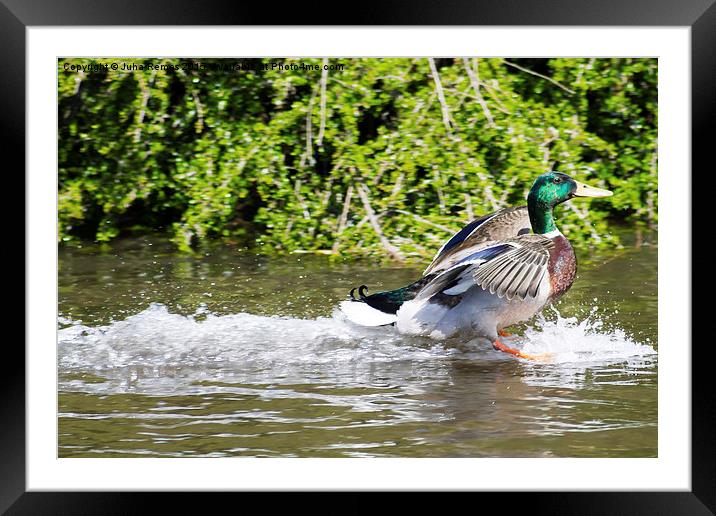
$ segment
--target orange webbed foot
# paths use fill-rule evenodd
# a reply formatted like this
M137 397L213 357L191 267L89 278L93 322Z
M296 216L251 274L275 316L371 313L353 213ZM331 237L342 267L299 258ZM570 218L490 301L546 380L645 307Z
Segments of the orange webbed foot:
M493 348L499 351L505 352L513 355L520 358L532 361L543 361L541 362L549 361L552 355L548 353L544 354L534 355L524 353L517 349L508 347L498 339L493 344ZM505 335L499 334L503 337Z

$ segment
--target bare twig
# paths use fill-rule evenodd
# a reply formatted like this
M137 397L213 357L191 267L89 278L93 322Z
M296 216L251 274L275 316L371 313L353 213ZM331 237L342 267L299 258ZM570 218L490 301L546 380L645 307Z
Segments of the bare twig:
M287 225L284 231L284 238L287 239L289 238L291 229L292 229L294 223L295 217L291 216Z
M327 210L330 199L331 198L333 193L332 190L328 189L325 193L324 199L322 200L321 204L325 212L326 209ZM326 186L326 188L330 188L330 184Z
M350 203L352 198L353 190L353 186L349 185L345 195L342 212L338 220L336 235L336 239L335 240L332 248L332 252L335 253L338 251L340 236L344 230L347 224L347 220L350 207Z
M589 70L592 69L594 63L596 58L591 58L586 65L587 66L584 65L580 66L579 71L576 78L574 82L575 84L579 84L583 74L585 70Z
M515 175L511 177L512 178L508 181L507 185L499 199L500 205L504 205L507 201L507 198L514 185L517 181L519 177Z
M416 121L416 125L419 125L425 117L427 113L431 107L433 102L436 95L434 91L432 91L428 99L427 104L423 105L422 101L417 104L412 113L416 113L422 110L424 110L420 115Z
M203 112L204 112L203 106L195 89L192 89L192 95L196 107L197 117L197 123L195 128L197 133L199 133L202 131L204 122Z
M136 122L137 126L135 130L134 139L135 144L141 140L142 124L145 116L147 104L150 97L150 86L153 82L156 74L156 70L152 72L149 81L149 85L142 74L138 74L139 79L138 79L140 88L142 92L142 98L139 111L137 115ZM197 114L199 114L199 108L197 108Z
M320 125L319 132L316 143L321 148L325 130L326 116L326 89L328 74L328 58L323 58L322 65L323 63L320 85Z
M379 166L378 171L375 178L373 180L373 184L378 185L388 165L384 162L381 162Z
M390 197L391 198L395 197L400 191L402 188L402 183L404 179L404 174L405 173L401 172L398 177L395 183L391 192Z
M434 178L435 182L435 186L438 197L439 208L441 213L444 214L446 206L445 205L444 193L441 186L443 183L442 177L438 166L433 166Z
M435 84L435 89L441 106L442 118L447 132L450 136L452 133L452 125L449 111L440 79L435 63L433 58L428 58L428 60L432 76Z
M315 249L311 250L299 249L294 249L296 250L290 251L294 254L318 254L329 255L334 254L334 251L329 249Z
M396 209L395 208L395 212L410 216L414 218L419 222L436 228L451 234L457 232L454 230L428 220L416 214L404 210Z
M511 111L506 108L498 96L493 89L493 87L486 82L480 81L480 85L485 88L489 95L492 97L496 104L496 108L500 111L506 114L511 115ZM500 88L495 88L498 89Z
M549 77L533 71L520 66L516 64L503 59L503 62L507 65L513 67L522 71L541 78L548 81L571 94L574 94L575 92L553 79Z
M232 179L240 175L245 167L253 156L260 148L257 146L253 146L245 156L241 158L235 169L227 169L228 173L226 175L219 188L221 190L225 189L229 184Z
M478 170L476 174L485 187L482 193L487 199L489 201L492 208L495 211L501 208L502 204L494 195L492 188L490 179L482 172ZM470 219L474 218L471 214Z
M195 130L198 134L202 131L204 123L204 109L203 105L200 100L199 96L195 87L192 87L191 90L192 97L196 108L197 120L195 126ZM181 75L186 78L187 76L186 72L180 68L175 71ZM151 82L153 82L156 75L156 69L152 75ZM189 84L193 84L193 82L189 80ZM195 72L191 74L195 76Z
M301 180L297 179L295 182L295 186L294 191L296 197L302 209L304 219L310 220L311 216L307 205L300 192Z
M466 212L468 220L472 220L476 217L474 217L474 212L471 200L471 196L468 192L464 192L464 196L465 202ZM464 172L462 175L464 180ZM463 186L467 187L467 185Z
M467 92L467 90L464 92L455 92L456 95L472 99L477 101L478 100L476 96ZM512 113L503 106L498 105L494 106L497 110L507 114L511 114ZM480 86L488 90L487 84L480 82ZM497 101L495 102L500 102L490 93L491 97ZM472 90L472 87L469 87L468 90Z
M318 198L323 194L323 198L321 202L321 206L324 211L328 209L328 205L329 201L333 194L332 187L334 178L330 177L326 183L321 187L321 190L314 190L314 197ZM320 191L323 190L323 192Z
M359 220L355 227L358 228L362 227L369 219L368 216L365 216Z
M654 191L650 188L647 193L647 197L646 201L647 209L648 223L651 228L655 228L655 223L656 215L655 210L654 195ZM652 177L657 178L657 156L658 154L655 148L650 161L650 168L649 173Z
M359 228L370 221L369 217L367 215L360 219L360 221L356 224L355 228ZM376 214L376 218L379 222L381 218L388 214L388 211L383 211L381 212Z
M424 102L423 100L419 100L414 107L411 113L415 114L421 110L424 104Z
M367 187L361 183L357 188L358 195L361 199L369 221L384 248L392 258L398 261L404 261L404 258L398 249L390 243L390 242L385 236L383 232L373 209L371 206L367 191Z
M457 170L461 185L464 191L463 196L465 200L465 207L468 220L470 221L474 219L474 212L466 176L465 173L463 163L458 163ZM463 144L460 145L460 153L464 156L466 156L468 161L476 163L475 158L470 153L468 148ZM482 177L479 172L477 176Z
M409 256L421 257L426 255L427 251L424 246L421 245L409 238L403 237L394 237L395 241L400 243L406 246L409 246L415 249L415 251L408 251L407 254Z
M476 57L474 60L474 64L475 68L473 69L468 58L463 58L463 63L471 84L475 92L476 98L482 108L486 118L490 127L495 127L494 121L490 111L483 97L480 92L480 85L478 77L478 61Z
M370 89L366 87L361 85L349 84L334 77L336 76L332 76L331 75L330 80L339 84L349 89L362 91L365 93L369 93Z
M347 224L347 219L350 208L351 201L353 192L353 186L350 184L346 192L344 201L343 208L339 221L338 228L337 232L340 234L345 228Z
M551 152L550 147L551 143L558 139L559 135L559 131L555 128L550 126L547 130L548 135L546 139L539 145L543 150L543 162L545 167L545 171L549 171L552 167L549 165Z
M300 168L304 167L307 161L312 165L314 160L313 158L312 135L312 118L313 106L316 93L316 89L314 88L307 107L306 124L306 150L300 161Z
M80 69L76 75L75 78L75 86L73 91L73 95L77 95L81 86L82 81L84 80L85 76L86 75L84 71Z

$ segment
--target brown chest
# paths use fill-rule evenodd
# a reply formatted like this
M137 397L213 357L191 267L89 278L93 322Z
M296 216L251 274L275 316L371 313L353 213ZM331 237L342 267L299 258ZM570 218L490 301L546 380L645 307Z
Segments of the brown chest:
M559 236L554 239L555 246L550 250L550 259L548 265L552 290L552 297L556 298L562 295L571 287L576 275L577 264L575 254L571 245L564 236Z

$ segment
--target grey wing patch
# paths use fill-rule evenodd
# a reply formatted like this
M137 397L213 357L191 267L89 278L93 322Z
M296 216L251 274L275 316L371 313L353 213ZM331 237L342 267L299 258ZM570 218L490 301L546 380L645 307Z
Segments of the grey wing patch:
M522 207L507 208L475 220L454 236L441 248L424 274L435 272L449 268L462 258L467 250L487 242L506 240L532 231L527 207Z
M548 276L548 264L550 256L550 249L554 247L553 241L540 235L529 234L507 240L507 242L518 244L515 249L500 255L477 269L473 277L476 284L501 298L506 297L509 301L517 297L524 300L527 296L535 298L542 283Z
M498 212L488 221L479 228L471 237L482 240L504 240L518 236L520 233L531 232L531 225L527 208L526 206L517 207L504 209Z

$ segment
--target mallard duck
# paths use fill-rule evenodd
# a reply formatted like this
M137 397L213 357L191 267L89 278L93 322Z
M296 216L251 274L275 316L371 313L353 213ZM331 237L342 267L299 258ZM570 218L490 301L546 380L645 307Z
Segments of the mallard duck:
M526 359L536 358L506 345L498 339L508 335L503 328L528 320L562 295L570 288L575 278L577 266L575 254L567 238L558 230L553 217L553 207L574 197L608 197L613 192L579 183L564 173L550 172L541 175L536 179L527 197L527 206L507 208L474 220L458 232L441 247L421 278L403 288L366 295L366 285L350 291L350 299L340 303L341 310L351 322L366 326L395 325L399 333L424 336L442 340L458 337L488 339L495 349Z

